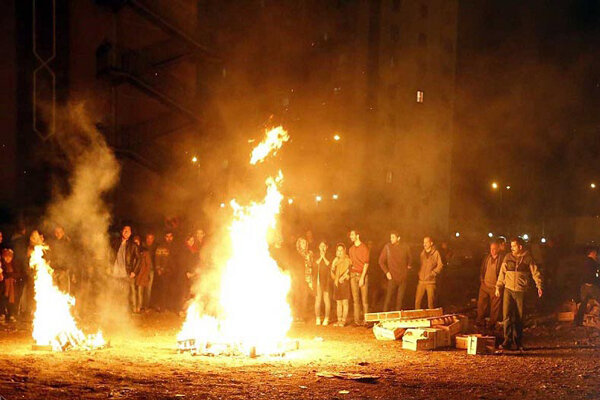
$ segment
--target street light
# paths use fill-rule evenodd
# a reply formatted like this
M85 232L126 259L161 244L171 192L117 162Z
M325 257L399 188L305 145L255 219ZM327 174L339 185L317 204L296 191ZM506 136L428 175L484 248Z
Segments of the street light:
M595 189L596 188L596 184L595 183L591 183L590 186L591 189Z
M510 184L509 186L508 184L506 187L506 190L510 190L511 188Z
M529 241L529 235L526 233L522 235L523 240L527 241L528 239Z
M456 238L459 238L460 237L460 233L458 232L456 232L455 235Z
M491 185L492 189L496 190L498 188L498 184L497 182L493 182Z
M336 133L333 137L334 141L339 141L341 139L340 135Z
M318 195L315 197L315 199L317 203L322 201L322 196Z
M489 232L488 235L489 238L492 238L493 237L493 233L491 232Z
M225 208L225 203L220 203L220 207L223 208Z
M289 205L293 204L294 201L293 198L288 198L288 204L291 204Z
M191 160L193 164L194 163L197 163L198 159L197 156L193 156Z
M338 195L339 194L333 194L332 197L333 200L337 200L339 198Z

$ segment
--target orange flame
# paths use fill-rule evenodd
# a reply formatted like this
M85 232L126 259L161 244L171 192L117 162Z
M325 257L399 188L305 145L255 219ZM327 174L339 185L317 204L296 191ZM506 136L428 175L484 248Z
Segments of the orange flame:
M268 354L275 353L279 344L284 340L292 322L291 312L287 299L290 286L290 278L280 270L276 262L271 258L269 250L269 237L276 225L281 203L283 197L277 188L283 179L281 170L276 178L269 177L266 181L267 192L263 202L242 206L233 200L229 203L234 212L233 220L229 228L232 250L221 277L221 288L219 300L222 311L218 318L203 315L199 303L193 303L188 307L186 320L178 337L178 341L194 339L199 348L207 348L209 344L218 344L229 343L247 353L252 348L259 354ZM278 150L289 137L281 126L266 133L266 139L256 147L252 153L251 164L262 160L273 151Z
M36 245L30 257L30 266L35 272L35 278L34 282L36 309L34 315L32 336L36 344L42 346L52 346L53 350L60 351L68 347L76 347L90 349L102 347L105 343L101 332L86 336L77 326L71 314L71 308L75 303L75 299L69 295L60 291L54 284L52 276L53 270L44 258L44 252L49 248L44 245Z

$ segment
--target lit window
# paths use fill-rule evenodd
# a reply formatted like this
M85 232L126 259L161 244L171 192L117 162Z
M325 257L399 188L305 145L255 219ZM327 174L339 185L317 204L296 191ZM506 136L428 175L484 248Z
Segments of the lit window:
M416 99L417 103L423 103L424 101L424 92L421 90L417 90Z

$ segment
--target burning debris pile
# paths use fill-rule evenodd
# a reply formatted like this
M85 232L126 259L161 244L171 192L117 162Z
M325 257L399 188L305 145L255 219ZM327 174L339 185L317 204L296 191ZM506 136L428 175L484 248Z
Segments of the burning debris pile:
M266 181L267 192L263 202L243 206L233 200L229 203L233 210L233 220L229 228L232 250L221 276L221 287L219 299L220 312L217 316L205 315L198 299L189 306L183 327L177 338L179 352L187 351L197 355L280 355L296 347L298 343L287 341L286 336L292 322L291 311L287 299L290 286L290 277L281 271L269 251L269 242L275 228L283 197L277 188L284 178L280 170L277 178L269 177ZM264 158L278 150L289 137L284 129L279 127L266 132L265 140L253 150L251 164L262 162Z
M104 347L106 343L100 331L95 334L85 335L77 326L70 309L75 303L75 299L69 295L60 291L53 281L53 270L44 258L44 253L49 247L42 245L36 245L30 257L30 268L34 269L35 277L34 283L36 307L34 316L32 337L35 341L34 349L59 351L63 351L71 349L92 350Z

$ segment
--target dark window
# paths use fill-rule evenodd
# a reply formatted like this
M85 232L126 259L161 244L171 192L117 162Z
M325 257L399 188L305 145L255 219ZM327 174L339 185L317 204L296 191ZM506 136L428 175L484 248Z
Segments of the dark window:
M393 0L392 3L392 8L394 12L396 12L400 11L401 5L402 5L402 1L400 0Z
M398 25L397 24L393 24L391 25L390 34L390 38L392 42L396 43L399 41L400 37L400 30Z
M418 37L418 42L419 46L424 47L428 46L427 45L427 37L424 33L420 33Z
M421 18L427 18L428 14L428 6L424 4L421 4L420 7L420 14Z

